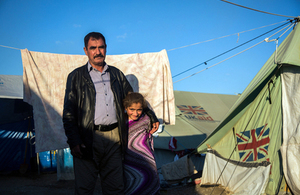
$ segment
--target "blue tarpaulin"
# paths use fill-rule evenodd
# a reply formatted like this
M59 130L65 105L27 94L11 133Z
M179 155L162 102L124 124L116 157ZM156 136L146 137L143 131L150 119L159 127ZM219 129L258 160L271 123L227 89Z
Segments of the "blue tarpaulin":
M2 124L0 126L0 172L7 172L17 170L19 170L22 163L28 164L30 169L30 159L36 155L35 153L34 146L30 145L29 136L27 140L27 136L31 134L29 132L33 130L33 119L28 119L17 122ZM27 123L30 121L30 125Z

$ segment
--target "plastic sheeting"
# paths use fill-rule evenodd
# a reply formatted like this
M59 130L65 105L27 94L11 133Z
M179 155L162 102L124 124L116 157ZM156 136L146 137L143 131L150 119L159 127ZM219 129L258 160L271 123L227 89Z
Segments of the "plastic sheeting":
M295 66L288 66L283 68L282 81L282 96L283 118L283 143L281 147L282 161L285 178L289 186L294 194L300 194L300 131L300 89L299 85L300 81L300 68L295 68Z
M36 156L34 148L27 139L27 132L32 131L32 127L28 130L28 120L23 120L18 122L10 123L0 125L0 172L8 172L12 171L19 170L21 164L27 164L30 168L30 163L31 157ZM30 119L31 123L32 125L32 119Z
M22 76L12 75L0 75L0 98L7 98L18 99L22 99L23 97L23 85Z
M213 184L217 183L229 188L230 191L237 195L259 195L264 193L266 187L270 172L270 168L271 164L265 161L262 163L247 163L235 161L230 160L229 163L227 159L221 157L217 152L212 150L208 150L205 160L204 166L201 183L204 184L208 183Z
M73 167L73 157L70 152L70 150L71 149L68 148L64 149L58 150L57 159L57 180L73 180L75 179Z

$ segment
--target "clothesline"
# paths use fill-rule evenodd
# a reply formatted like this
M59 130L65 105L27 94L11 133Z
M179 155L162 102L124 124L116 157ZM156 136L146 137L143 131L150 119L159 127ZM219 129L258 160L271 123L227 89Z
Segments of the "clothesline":
M17 50L21 50L21 49L13 47L8 46L0 45L0 47L3 47Z
M192 46L203 43L213 41L218 39L225 38L231 36L236 35L240 36L240 34L251 31L263 28L270 26L271 26L285 22L287 21L285 20L277 23L275 23L268 25L263 26L256 28L244 31L243 31L236 33L228 35L223 36L216 38L211 39L204 41L199 42L187 45L175 48L167 50L167 51L171 51L184 48L191 46ZM22 50L19 48L12 47L10 46L0 45L0 47L2 47L18 50Z
M286 22L286 20L280 22L271 24L256 28L240 32L229 35L224 36L208 40L192 44L176 48L168 50L166 51L172 51L174 50L183 48L195 45L202 43L211 41L227 37L235 35L238 35L242 33L247 32L254 30L255 30L269 26L275 25L281 23ZM198 72L191 74L191 75L181 79L174 82L172 83L174 84L178 82L186 79L200 73L217 65L242 53L250 49L263 42L263 41L259 43L252 46L247 49L243 50L243 51L236 54L224 60L202 70ZM0 46L1 47L3 47L17 50L21 50L21 49L9 46L1 45ZM277 32L277 33L281 31L288 27L285 27ZM269 42L267 37L264 41ZM278 39L282 36L281 34L281 36L276 39ZM270 36L271 38L274 34ZM206 64L205 61L204 64ZM177 76L176 74L175 76Z

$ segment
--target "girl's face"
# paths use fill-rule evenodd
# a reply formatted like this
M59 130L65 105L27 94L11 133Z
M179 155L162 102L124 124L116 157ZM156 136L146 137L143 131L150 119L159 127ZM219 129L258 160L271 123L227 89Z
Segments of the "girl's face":
M141 115L143 110L142 105L141 103L133 103L132 105L126 108L127 114L129 119L132 120L138 120Z

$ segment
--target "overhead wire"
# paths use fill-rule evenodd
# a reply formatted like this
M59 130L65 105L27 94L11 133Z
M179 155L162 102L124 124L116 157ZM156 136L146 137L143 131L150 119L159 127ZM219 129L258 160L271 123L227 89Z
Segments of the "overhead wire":
M244 6L234 3L230 2L226 0L221 0L221 1L234 5L244 8L259 12L267 14L279 16L284 17L292 18L296 18L296 16L289 16L277 14L272 13L259 10L251 8Z
M242 51L227 58L213 65L193 74L181 79L174 82L172 83L174 84L181 81L193 76L202 72L213 67L230 59L250 49L266 41L266 39L263 40L252 46ZM294 24L289 25L291 26L287 26L282 29L281 29L275 33L273 35L269 36L269 38L275 35L276 34L277 34L286 28L289 28L280 36L278 37L280 37L287 32L290 28L294 26Z
M277 23L274 23L272 24L259 27L252 29L247 30L232 34L223 36L216 38L211 39L204 41L199 42L187 45L175 48L167 50L167 51L171 51L184 48L191 46L197 45L199 44L208 42L213 41L219 39L225 38L231 36L237 35L248 32L259 29L275 25L285 22L287 21L285 20Z
M239 45L220 54L203 62L188 69L177 74L172 77L173 78L174 78L187 72L197 67L199 67L199 66L204 64L207 65L207 61L208 62L219 57L236 49L244 45L261 37L273 31L278 29L279 28L288 24L290 24L291 21L289 19L289 22L283 24L273 29L254 38Z
M213 65L202 70L198 72L194 73L193 74L181 79L174 82L172 83L174 84L181 81L193 76L195 76L195 75L200 73L213 67L232 58L252 48L264 42L264 40L260 42L242 51L238 53L233 55L233 56L228 57L230 58L226 58L226 59L219 62Z

